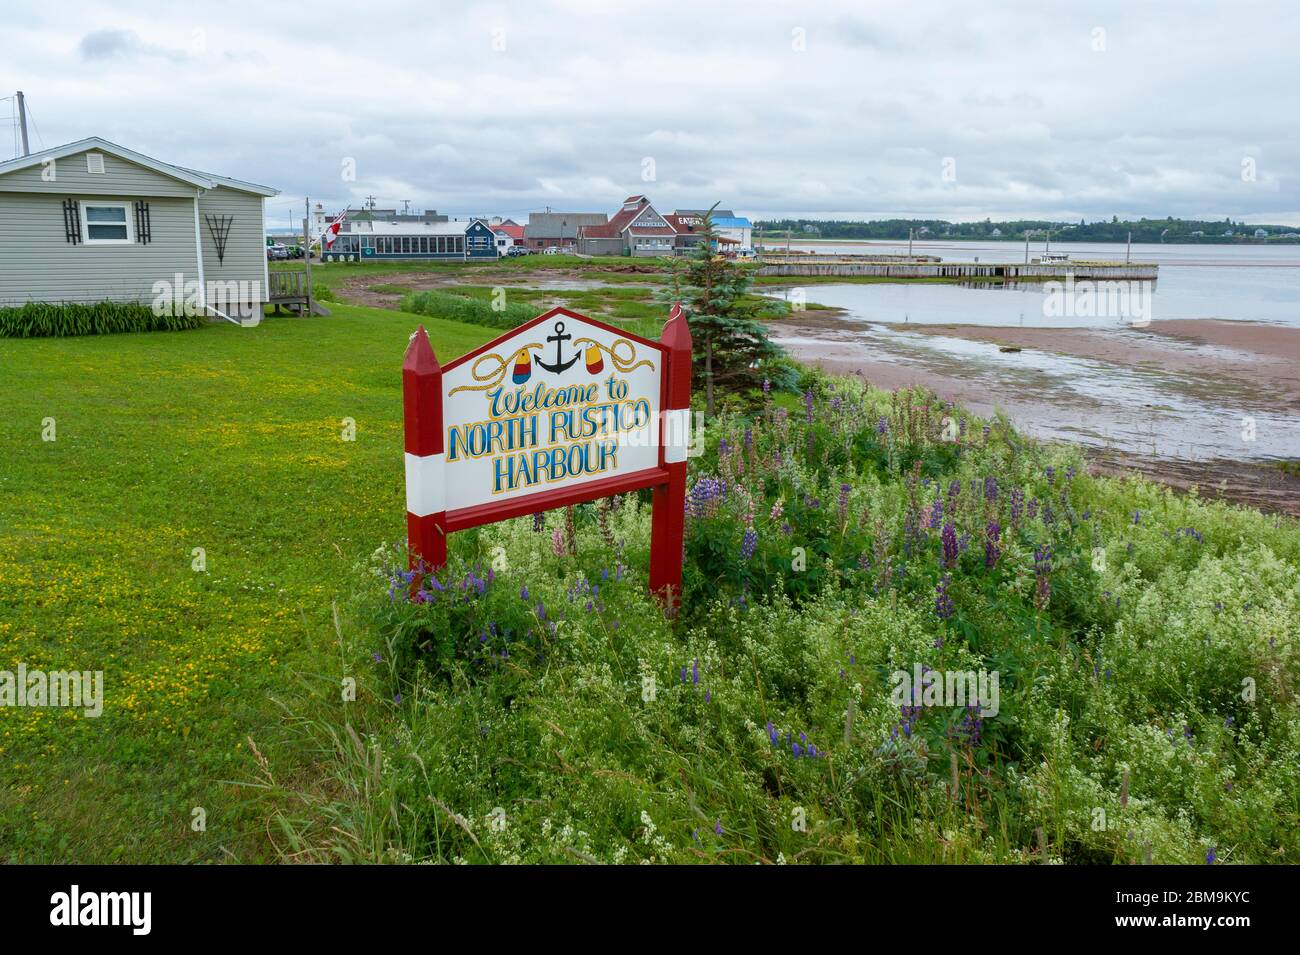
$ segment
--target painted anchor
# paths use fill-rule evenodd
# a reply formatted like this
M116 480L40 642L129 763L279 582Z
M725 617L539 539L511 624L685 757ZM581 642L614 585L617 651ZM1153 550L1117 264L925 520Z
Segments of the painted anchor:
M564 333L565 325L564 321L557 321L554 326L555 334L546 338L546 342L555 342L556 354L554 363L550 364L543 361L540 356L534 356L535 363L545 370L555 374L559 374L565 371L575 363L581 357L576 352L566 361L562 360L562 342L572 339L572 335Z

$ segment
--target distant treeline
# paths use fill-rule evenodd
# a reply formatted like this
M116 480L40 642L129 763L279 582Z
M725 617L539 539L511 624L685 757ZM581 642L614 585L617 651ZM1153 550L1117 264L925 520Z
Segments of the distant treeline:
M1300 228L1295 226L1248 224L1227 219L1214 221L1167 218L1123 221L1114 216L1110 221L1068 223L1038 220L991 221L956 223L944 220L896 219L869 221L794 219L755 221L755 232L767 237L785 237L786 233L805 239L907 240L910 231L918 240L941 238L952 239L1024 241L1026 230L1032 239L1044 239L1050 231L1051 238L1063 241L1126 242L1131 231L1133 243L1300 243Z

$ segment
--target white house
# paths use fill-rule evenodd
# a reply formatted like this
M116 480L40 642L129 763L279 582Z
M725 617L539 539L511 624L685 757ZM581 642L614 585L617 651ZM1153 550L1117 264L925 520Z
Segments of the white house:
M264 200L279 193L276 189L163 162L99 138L93 137L0 163L0 306L37 302L155 301L164 287L173 291L175 301L196 304L215 317L237 318L258 314L268 297Z

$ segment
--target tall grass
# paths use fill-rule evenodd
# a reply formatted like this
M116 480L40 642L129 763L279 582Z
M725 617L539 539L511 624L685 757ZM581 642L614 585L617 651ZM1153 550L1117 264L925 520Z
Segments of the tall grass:
M331 779L295 828L296 857L449 862L955 862L1178 863L1283 861L1300 848L1300 727L1294 687L1300 684L1300 537L1293 522L1169 492L1142 481L1091 478L1076 450L1026 441L1001 418L984 423L922 391L887 393L807 372L805 403L794 416L774 401L755 416L723 415L710 423L691 469L680 613L668 620L645 591L650 522L644 493L455 534L450 565L412 597L402 549L384 546L363 566L340 639L345 671L358 681L356 701L340 704L333 685L302 728ZM893 692L895 673L1000 673L991 712Z
M18 307L0 308L0 337L22 338L45 337L62 337L136 332L185 330L200 327L207 320L201 315L169 311L158 313L143 303L102 301L94 304L32 302Z
M402 310L416 314L501 329L513 328L536 317L537 307L524 303L509 303L498 309L493 307L492 302L439 291L424 291L403 296Z

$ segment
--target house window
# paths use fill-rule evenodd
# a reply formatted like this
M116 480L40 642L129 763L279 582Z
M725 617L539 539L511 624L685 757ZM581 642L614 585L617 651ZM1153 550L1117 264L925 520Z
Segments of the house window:
M420 252L423 254L427 254L429 251L428 243L429 243L428 237L421 237L419 241L420 241Z
M131 231L127 203L104 203L83 201L81 205L83 226L83 241L87 244L128 244L133 241Z

